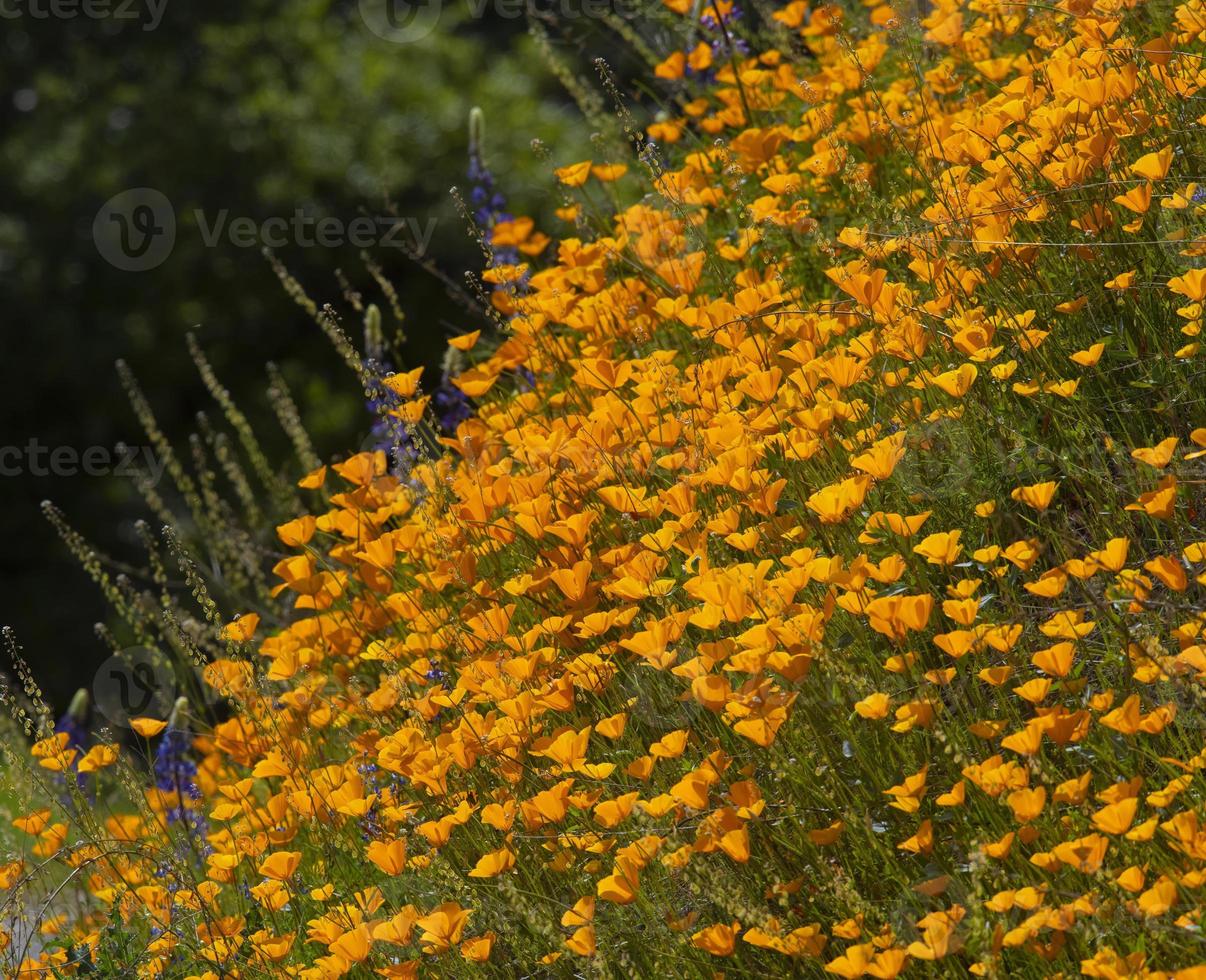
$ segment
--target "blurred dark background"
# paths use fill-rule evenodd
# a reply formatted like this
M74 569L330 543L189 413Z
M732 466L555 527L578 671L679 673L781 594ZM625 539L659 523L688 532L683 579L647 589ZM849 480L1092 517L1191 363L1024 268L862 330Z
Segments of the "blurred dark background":
M357 3L326 0L91 0L10 0L0 24L0 373L0 447L11 447L4 464L21 473L0 478L0 624L11 625L49 700L59 709L107 655L92 626L109 618L105 602L38 510L41 500L51 499L86 537L118 561L137 561L134 519L148 514L129 477L37 474L53 449L148 445L113 368L117 357L128 361L169 437L185 444L200 408L218 415L188 355L184 335L194 330L220 378L253 422L271 455L286 461L287 446L265 394L269 360L281 366L322 459L356 449L370 425L357 385L312 320L287 296L258 247L238 247L225 234L209 245L192 215L201 208L207 221L306 216L350 219L386 214L387 203L423 228L435 220L427 257L456 281L482 257L448 195L452 184L466 189L467 117L473 104L485 109L487 160L515 212L546 216L559 202L542 198L552 164L538 160L529 143L539 137L562 164L589 155L588 128L547 69L522 19L448 4L435 30L410 44L385 40L367 28ZM138 187L161 191L177 218L175 245L163 262L147 272L122 271L102 257L93 236L93 219L114 194ZM445 286L394 249L376 248L373 256L396 287L405 320L407 366L438 365L447 336L483 325L449 298ZM324 247L291 241L275 252L316 301L343 305L336 269L366 294L374 288L357 246ZM31 462L31 439L48 454ZM561 42L571 60L583 48Z

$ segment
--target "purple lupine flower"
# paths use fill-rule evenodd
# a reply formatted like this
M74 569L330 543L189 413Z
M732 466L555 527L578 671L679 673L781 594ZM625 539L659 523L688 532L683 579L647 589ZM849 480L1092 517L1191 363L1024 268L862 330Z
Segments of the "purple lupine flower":
M477 148L472 147L467 175L471 185L470 198L474 221L485 236L491 252L491 265L516 264L519 258L517 250L512 247L496 248L490 241L494 227L501 223L513 220L513 216L507 211L505 198L495 187L493 175L482 159Z
M366 406L373 420L363 449L384 452L389 462L390 472L401 480L406 480L419 455L410 433L400 418L391 414L401 406L403 399L385 385L384 380L396 371L385 354L385 345L379 308L370 304L365 314L365 355L361 362L366 382Z
M89 696L86 689L81 688L75 694L68 709L60 718L54 728L55 733L67 733L66 749L75 749L81 756L88 750L90 738L86 725L89 708ZM78 772L74 760L71 767L76 773L76 784L80 789L84 788L87 782L86 774Z
M437 419L441 429L447 434L454 433L459 425L473 415L473 410L468 398L461 390L451 383L446 374L433 397Z
M358 772L364 781L364 791L373 801L364 815L360 819L362 838L367 842L378 838L385 832L381 820L380 815L377 811L377 802L375 798L380 788L379 778L379 766L375 763L365 763L358 766Z
M406 480L420 454L410 432L400 418L391 414L402 405L403 399L384 384L384 379L395 373L389 361L367 358L362 362L366 373L370 380L366 405L373 418L367 443L367 449L384 451L390 465L390 472L401 480Z
M722 7L712 5L706 6L700 14L699 25L709 36L704 38L711 49L714 64L727 61L731 55L746 56L750 51L748 43L743 39L734 35L729 28L743 18L743 12L735 2ZM686 73L708 82L715 76L713 67L698 73L687 64ZM688 48L684 53L689 57L692 51ZM719 8L720 12L719 20L715 14Z
M467 175L470 184L470 202L474 222L482 233L491 252L490 265L517 264L519 257L515 248L495 248L491 241L495 225L513 220L513 216L507 209L505 196L496 188L494 176L485 162L483 154L484 130L484 116L480 108L474 107L470 113L469 160Z
M700 25L710 31L715 31L722 25L726 27L731 24L741 19L743 15L740 7L734 3L727 5L728 9L720 8L721 16L718 21L715 15L717 7L709 6L705 7L700 16Z
M519 392L524 392L534 390L536 385L536 375L527 366L521 365L516 368L517 385Z
M154 770L156 786L163 791L177 793L182 805L185 798L198 801L202 796L196 784L197 768L195 762L187 755L192 746L193 736L189 731L170 726L163 737L156 755Z
M184 714L187 707L187 698L181 697L177 701L169 718L169 722L156 754L153 769L155 784L159 790L176 794L175 805L164 814L168 823L181 823L189 842L195 844L202 840L207 828L206 818L192 804L201 799L202 795L196 781L198 770L195 762L189 755L193 742L193 735L188 729Z
M728 58L730 53L730 41L732 51L739 56L745 56L749 54L749 47L745 39L730 36L729 40L718 38L711 41L710 45L714 61L722 61Z
M469 160L467 175L470 185L470 204L473 210L473 220L483 235L490 252L490 266L512 265L520 263L519 251L513 246L496 247L492 240L495 227L499 224L512 221L514 216L508 211L505 197L496 187L494 177L484 159L484 115L479 107L474 106L470 113ZM523 284L512 283L507 285L498 285L494 288L515 292Z

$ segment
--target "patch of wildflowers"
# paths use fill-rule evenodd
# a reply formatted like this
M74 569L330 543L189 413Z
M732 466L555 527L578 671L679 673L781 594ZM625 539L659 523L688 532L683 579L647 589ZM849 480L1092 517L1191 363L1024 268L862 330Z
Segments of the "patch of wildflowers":
M1200 64L1202 2L1187 0L1155 24L1145 3L1015 7L941 0L906 25L889 5L811 8L797 0L772 14L808 55L763 46L715 60L697 98L647 125L661 162L654 183L627 195L625 166L579 160L555 171L565 193L618 202L593 234L578 227L547 256L533 222L511 220L478 170L475 207L533 266L495 263L484 274L509 321L497 345L454 337L444 377L477 411L433 394L435 412L458 411L456 436L401 477L371 451L303 477L322 509L276 529L289 554L274 567L281 625L259 638L246 616L237 637L257 661L218 655L205 674L238 692L237 707L196 738L145 720L135 730L160 742L154 774L161 805L209 815L204 875L172 900L211 918L177 934L172 956L201 972L242 961L301 976L468 974L485 961L504 971L710 976L719 967L766 974L1198 977L1206 851L1201 720L1206 699L1206 556L1200 337L1206 275L1192 160L1201 158L1202 129L1182 126L1206 83ZM100 918L163 921L150 866L136 858L99 870L86 886ZM71 832L45 805L13 821L39 856L58 856ZM32 747L37 766L65 773L75 753L63 732ZM397 413L413 408L419 376L376 369ZM113 840L158 840L162 830L132 811L105 825ZM689 37L730 24L695 24L696 5L670 0ZM687 55L674 50L656 77L681 80Z

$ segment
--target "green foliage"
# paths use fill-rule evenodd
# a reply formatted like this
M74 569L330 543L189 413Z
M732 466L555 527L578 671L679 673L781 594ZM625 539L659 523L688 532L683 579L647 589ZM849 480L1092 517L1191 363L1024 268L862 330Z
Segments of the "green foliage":
M428 256L455 279L480 256L447 192L465 178L468 109L481 104L489 120L488 149L500 186L519 207L539 213L541 202L532 188L540 165L526 147L534 136L566 148L585 144L582 124L544 72L519 19L461 23L451 4L432 36L405 46L384 41L365 28L354 2L220 2L167 5L155 31L125 20L5 20L0 116L0 294L4 298L6 390L0 428L8 444L113 448L118 441L141 442L112 363L120 355L138 378L155 377L151 400L163 429L178 438L195 425L194 413L208 402L185 347L185 332L196 331L223 382L261 418L272 418L264 382L264 362L277 361L322 456L358 441L368 426L355 385L329 368L327 343L280 291L256 248L207 247L193 212L261 221L302 210L315 217L398 214L435 227ZM80 581L70 562L54 547L54 531L36 518L39 501L49 497L105 550L122 556L137 541L130 520L141 511L130 479L38 476L3 477L3 620L15 624L55 702L71 696L81 665L104 657L89 634L105 607L88 597L50 615L44 598L62 581ZM91 239L92 217L113 194L143 185L165 193L178 215L177 243L166 263L146 273L123 273L104 262ZM409 362L437 365L445 335L466 329L463 312L440 282L388 247L375 254L412 323L406 355ZM290 247L278 255L320 304L340 298L339 267L356 290L374 286L356 250ZM262 431L274 459L288 447L283 432Z

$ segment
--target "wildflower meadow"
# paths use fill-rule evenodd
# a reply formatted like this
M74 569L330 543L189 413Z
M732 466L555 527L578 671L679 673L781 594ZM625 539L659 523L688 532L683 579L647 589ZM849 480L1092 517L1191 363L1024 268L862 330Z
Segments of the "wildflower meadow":
M144 576L116 576L56 508L47 514L113 606L119 625L102 630L127 685L154 679L145 709L119 719L86 687L58 719L37 690L37 654L8 637L20 681L1 695L15 723L1 746L0 955L5 976L135 978L964 976L1206 979L1206 358L1200 339L1206 288L1206 8L1201 0L940 0L834 3L665 0L635 16L603 18L643 68L628 80L605 63L562 79L595 134L589 160L538 145L557 215L549 225L512 212L491 167L489 118L471 116L471 158L457 198L483 253L441 372L401 363L391 345L393 287L321 297L278 264L280 283L332 341L332 360L375 418L369 441L324 465L280 376L269 379L274 420L237 407L197 341L191 351L230 431L218 443L176 447L154 420L154 382L124 377L165 476L145 482ZM254 430L280 422L295 452L269 460Z

